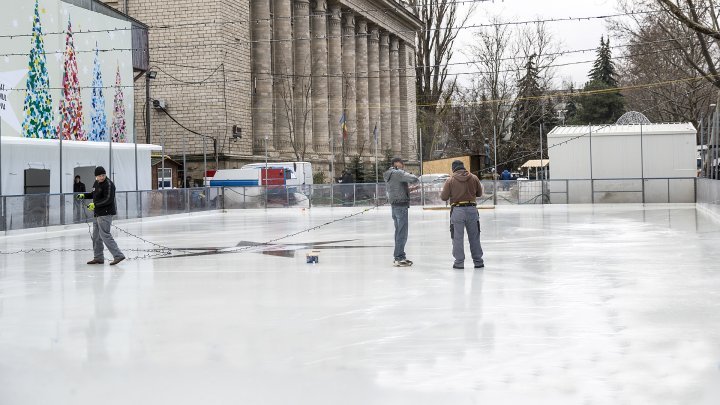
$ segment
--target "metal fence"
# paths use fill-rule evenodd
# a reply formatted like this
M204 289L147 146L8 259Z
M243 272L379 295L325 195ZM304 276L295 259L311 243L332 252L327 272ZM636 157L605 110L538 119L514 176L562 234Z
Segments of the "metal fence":
M88 201L80 201L75 198L75 194L39 194L0 196L0 231L8 231L32 228L83 223L92 217L93 213L85 208ZM124 191L116 193L117 219L134 219L185 213L208 211L222 208L223 201L221 188L204 188L139 191Z
M213 187L143 191L130 191L116 192L117 219L132 219L224 209L262 209L282 207L365 207L387 204L386 186L383 182L358 184L346 184L294 186L236 187ZM601 179L490 181L482 181L485 193L477 202L481 205L569 204L594 203L692 203L696 201L697 178L673 178L647 179ZM32 195L0 196L0 232L31 228L85 223L92 215L81 201L77 201L74 194L36 194ZM443 183L431 183L411 188L411 206L442 206L446 204L440 197Z
M720 181L711 179L698 179L697 192L697 205L714 213L720 215Z

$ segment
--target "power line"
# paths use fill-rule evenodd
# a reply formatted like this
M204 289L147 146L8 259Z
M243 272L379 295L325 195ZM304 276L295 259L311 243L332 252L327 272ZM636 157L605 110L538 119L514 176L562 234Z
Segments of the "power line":
M548 94L537 96L524 97L509 99L495 99L483 100L471 102L454 103L459 106L466 105L495 104L513 101L537 100L564 97L574 97L578 96L618 92L623 91L631 91L686 82L700 81L714 77L720 77L720 74L708 74L676 79L667 80L635 85L623 86L618 86L610 88L597 90L582 90L569 93L560 93ZM184 83L177 83L175 84L170 84L152 85L155 87L167 87L188 86ZM441 105L439 103L417 103L416 106L420 107ZM370 105L368 102L368 108L385 108L387 105ZM242 80L227 80L218 82L218 84L222 83L244 81ZM129 85L123 85L119 87L129 88L135 86ZM115 88L118 86L106 86L102 88ZM60 88L48 88L48 90L60 90ZM9 90L18 90L25 91L25 89L6 89ZM92 87L80 87L87 89L92 89ZM253 110L262 110L257 108L253 108Z
M616 45L609 48L613 49L626 48L631 46L656 44L668 42L674 42L678 40L695 38L694 34L689 36L670 39L664 39L651 41L637 42L629 44ZM577 53L583 53L597 51L597 47L589 48L561 51L548 53L539 56L564 56ZM427 65L415 65L415 68L421 69L426 67L433 68L444 66L469 65L482 62L479 60L469 60L461 62L453 62L445 64ZM170 62L160 61L154 60L153 63L157 63L190 68L198 70L214 70L215 68L178 64ZM97 49L98 52L117 52L143 50L146 48L108 48L104 49ZM197 45L180 45L176 46L171 46L151 47L151 49L196 49ZM512 56L498 59L498 61L521 60L526 59L526 56ZM0 54L0 56L19 56L28 57L30 53L9 53L5 54ZM219 43L215 44L206 44L203 46L215 46L232 45L232 43ZM97 50L75 50L75 53L93 53ZM56 51L54 52L46 52L46 54L63 54L67 51ZM228 72L237 72L239 71L228 70ZM248 74L253 72L242 72ZM395 70L404 70L399 68ZM625 56L618 56L621 58Z
M563 22L580 22L601 19L608 19L634 15L665 13L664 9L658 10L643 10L603 15L551 18L517 21L465 25L451 28L447 27L421 29L415 30L401 30L393 31L392 34L425 32L449 29L453 30L472 29L513 25L521 25ZM275 21L285 19L307 18L311 19L320 16L332 16L331 12L323 14L310 14L306 16L284 16L259 19L228 20L224 21L211 20L207 21L160 25L156 26L148 26L148 30L160 30L198 26L258 23L264 21ZM129 31L136 28L123 28L88 30L82 30L74 31L73 34L108 33L115 31ZM252 40L236 41L247 44L260 43L296 41L295 37L286 39ZM365 12L382 12L386 14L391 11L396 12L398 8L391 8L368 10L342 11L342 14L355 14ZM10 38L29 37L34 34L2 34L0 38ZM467 3L485 2L489 0L464 0L449 2L458 4ZM42 34L45 36L66 34L66 30ZM323 38L340 38L348 36L343 34L339 36L323 36ZM710 6L695 9L697 10L708 9ZM680 10L689 10L689 8L684 8Z
M548 144L547 146L543 148L543 152L555 147L565 145L571 142L584 137L590 135L590 131L586 132L573 137L566 139L566 140L553 145L552 146ZM516 160L536 156L537 151L533 151L510 160L496 164L492 167L503 166L511 163ZM655 105L644 109L639 112L644 113L668 103L674 100L666 100ZM604 125L600 125L594 131L598 131L617 124L605 124ZM706 82L700 86L701 88L710 84ZM487 168L483 170L488 170L493 168ZM591 126L591 123L587 124Z

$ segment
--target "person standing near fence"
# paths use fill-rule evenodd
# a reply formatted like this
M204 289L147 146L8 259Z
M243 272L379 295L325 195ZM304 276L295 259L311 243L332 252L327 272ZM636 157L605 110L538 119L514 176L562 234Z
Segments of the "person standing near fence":
M395 238L394 259L393 265L396 267L407 267L412 266L413 262L407 259L405 251L404 251L408 236L408 213L410 201L410 189L409 184L414 184L419 182L418 177L404 171L404 161L397 157L392 159L392 167L387 170L384 174L384 179L387 185L388 200L391 205L395 231L394 240Z
M78 222L85 219L85 214L82 203L77 199L73 205L73 212L74 222ZM81 176L77 175L74 177L73 192L75 194L82 193L86 193L86 188L85 184L81 180Z
M464 245L464 235L466 230L475 269L484 267L483 253L480 242L480 225L476 199L483 195L483 187L478 177L466 170L462 161L456 159L452 164L452 175L445 183L440 197L444 201L449 201L451 206L450 217L450 232L452 240L454 261L453 269L463 269L465 260Z
M503 190L507 192L510 188L511 172L510 174L509 170L505 169L501 174L501 178L503 182Z
M88 196L92 196L93 201L86 206L90 211L94 211L92 240L93 242L94 258L86 264L104 264L103 243L113 255L113 260L109 265L116 265L125 259L125 257L118 247L111 233L112 217L117 214L115 196L116 189L114 184L106 175L106 171L102 166L98 166L95 170L95 180L91 194L78 194L76 198L83 200Z

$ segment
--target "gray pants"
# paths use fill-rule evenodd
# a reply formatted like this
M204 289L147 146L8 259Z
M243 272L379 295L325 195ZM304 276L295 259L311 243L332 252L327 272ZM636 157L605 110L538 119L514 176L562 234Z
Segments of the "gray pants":
M462 266L465 260L464 245L464 233L467 231L472 258L475 265L483 264L483 253L480 242L480 230L479 215L476 206L469 206L467 207L453 207L451 211L451 234L453 246L453 255L455 259L455 265Z
M112 215L108 215L106 216L93 217L93 230L92 237L94 253L94 259L104 261L103 248L103 242L115 259L125 257L118 247L111 234Z
M409 207L403 206L392 206L392 216L394 223L395 231L394 238L395 242L394 257L395 260L402 260L406 259L405 247L408 237L408 211Z

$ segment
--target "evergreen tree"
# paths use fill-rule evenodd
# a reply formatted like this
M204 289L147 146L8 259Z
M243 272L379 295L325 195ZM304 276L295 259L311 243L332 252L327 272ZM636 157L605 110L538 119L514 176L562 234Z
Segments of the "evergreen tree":
M518 100L515 108L515 112L512 127L512 132L514 136L524 136L528 133L538 133L534 129L539 127L543 114L543 99L542 101L543 90L540 85L539 74L538 68L534 62L535 55L531 55L526 65L525 74L518 83Z
M53 124L52 99L49 90L50 85L46 62L46 55L44 49L42 26L40 21L38 0L35 0L35 6L31 41L32 45L29 56L29 70L26 85L26 96L24 102L23 136L29 138L53 139L57 136Z
M65 140L86 140L85 134L83 128L82 99L81 101L80 86L78 76L78 70L73 38L71 21L68 18L68 26L66 34L66 47L64 55L64 63L63 84L59 106L60 121L57 128L57 135Z
M610 40L605 41L602 36L600 46L598 49L598 55L596 61L595 61L591 70L589 76L591 82L595 81L606 84L609 87L617 87L618 84L616 68L612 60L610 45Z
M381 173L383 173L392 166L392 161L393 157L394 157L391 149L387 149L384 153L384 159L380 168Z
M510 140L502 142L498 147L498 160L502 162L510 162L510 167L520 167L527 159L540 159L540 134L542 124L543 148L546 144L546 135L555 124L554 110L551 102L545 96L546 92L540 82L539 70L534 60L536 55L532 55L526 64L525 74L518 83L518 100L515 108L512 126L512 134Z
M125 117L124 94L121 83L121 77L118 65L116 76L114 104L113 115L113 120L111 128L112 142L119 142L123 143L126 142L126 122Z
M564 115L565 119L565 123L569 123L574 121L577 115L577 105L576 105L574 92L575 92L573 83L568 90L569 95L567 98Z
M103 93L103 82L100 68L99 51L96 44L96 48L93 73L92 94L91 103L92 101L91 128L89 138L92 141L107 141L108 139L107 118L105 110L105 101Z
M366 169L361 161L359 156L357 155L352 158L348 169L354 177L355 183L365 183L368 181L368 177ZM371 176L374 177L374 174Z
M598 81L593 81L585 84L584 91L591 93L579 96L580 107L575 122L579 124L610 124L615 123L620 116L625 112L623 96L608 85Z
M618 84L616 70L611 58L609 42L601 38L601 44L597 52L597 58L589 74L590 81L584 87L584 94L578 98L580 104L577 115L573 122L580 124L612 124L625 112L624 99L621 93L615 89Z

